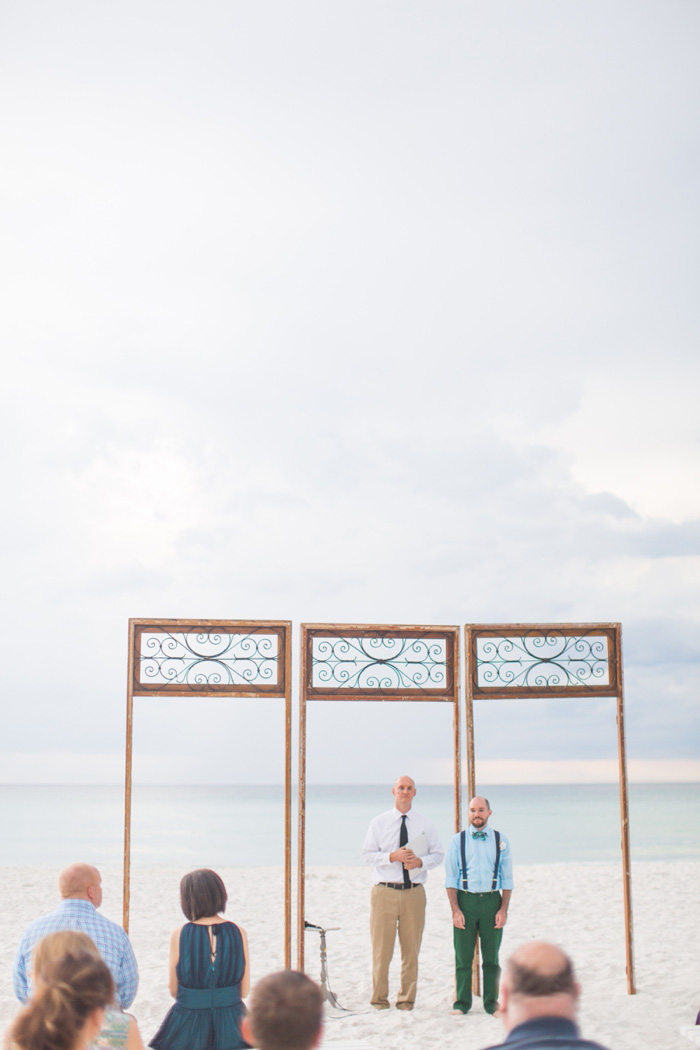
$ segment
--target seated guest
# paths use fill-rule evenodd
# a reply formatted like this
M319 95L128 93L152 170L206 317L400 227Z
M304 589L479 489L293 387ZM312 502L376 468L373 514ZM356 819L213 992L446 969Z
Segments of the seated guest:
M227 891L221 878L209 869L199 869L184 876L180 884L181 908L188 922L174 931L171 938L169 968L169 990L176 1000L149 1045L157 1050L239 1050L248 1046L241 1034L240 1023L245 1011L242 1000L248 993L250 984L247 938L243 929L221 917L227 905Z
M20 1002L25 1002L31 994L30 975L32 949L37 942L49 933L65 930L83 931L91 938L111 972L116 986L118 1004L125 1010L133 1002L138 986L138 970L132 947L127 935L122 927L100 915L97 911L102 901L101 875L91 864L75 863L63 870L59 877L59 890L62 900L57 909L33 921L24 933L16 953L13 977L14 991Z
M285 970L265 976L255 986L251 998L249 1015L242 1020L242 1031L247 1041L260 1050L310 1050L320 1044L323 1027L323 1000L321 989L302 972Z
M76 931L63 931L48 935L36 944L32 956L32 980L36 993L45 983L45 975L52 964L67 955L90 954L96 958L100 958L97 948L86 934ZM112 1004L105 1010L105 1017L101 1030L92 1046L94 1050L145 1050L138 1027L134 1018L120 1010L116 1005ZM3 1050L12 1050L10 1041L6 1039Z
M103 1025L106 1008L113 1002L115 994L114 983L109 970L103 960L92 952L77 952L62 957L48 964L33 998L15 1019L10 1031L11 1045L18 1050L86 1050L95 1040Z
M507 960L500 985L500 1017L508 1034L504 1042L490 1048L490 1050L592 1050L606 1050L599 1044L581 1038L576 1023L580 987L576 981L571 960L560 948L545 942L530 942L517 949Z

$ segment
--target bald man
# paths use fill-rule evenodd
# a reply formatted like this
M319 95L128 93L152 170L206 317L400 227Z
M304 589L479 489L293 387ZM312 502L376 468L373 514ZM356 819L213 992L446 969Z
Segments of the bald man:
M453 1013L466 1014L472 1007L472 966L477 936L481 944L483 979L483 1003L485 1012L493 1014L498 1010L499 952L513 886L512 865L509 843L502 834L487 826L491 812L487 798L477 796L471 800L468 810L468 828L454 836L450 844L445 864L445 884L452 913L456 979L456 988Z
M398 930L402 961L399 993L396 1000L396 1009L412 1011L416 996L419 951L424 927L426 901L424 888L428 871L441 863L444 855L436 830L427 818L411 809L417 790L412 777L403 775L396 779L392 788L394 808L372 820L363 845L362 852L365 863L373 867L373 883L370 912L370 931L373 955L373 986L371 1005L377 1010L390 1009L388 974Z
M102 901L101 875L91 864L74 863L62 871L58 882L61 903L54 911L35 920L25 931L16 953L13 976L14 991L21 1003L31 997L31 956L34 945L49 933L65 930L83 931L92 939L113 976L120 1005L124 1010L133 1002L138 986L138 971L134 953L127 935L122 927L100 915L97 911Z
M507 1033L505 1041L497 1046L509 1050L595 1050L606 1050L600 1044L580 1038L576 1020L580 989L576 981L571 960L560 948L545 942L531 942L516 950L506 962L500 987L501 1005L499 1014Z

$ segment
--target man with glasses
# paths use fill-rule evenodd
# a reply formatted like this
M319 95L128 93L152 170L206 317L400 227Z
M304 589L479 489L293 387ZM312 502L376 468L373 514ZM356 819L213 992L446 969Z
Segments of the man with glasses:
M452 913L456 971L456 991L453 1013L466 1014L472 1006L472 965L478 934L481 946L483 975L483 1002L486 1013L493 1014L498 1010L498 991L500 971L498 957L513 886L510 847L505 837L487 825L491 812L487 798L477 796L471 800L468 810L468 828L454 836L449 847L445 865L445 884Z
M426 899L424 886L428 870L442 863L444 853L435 829L429 820L411 809L416 790L414 780L407 776L399 776L391 789L395 802L393 809L375 818L371 823L364 842L362 852L365 863L374 867L374 882L371 898L370 929L373 953L373 988L371 1004L376 1010L389 1009L388 988L388 972L393 953L397 929L401 950L401 983L396 1002L397 1010L412 1010L416 997L418 957L424 927Z

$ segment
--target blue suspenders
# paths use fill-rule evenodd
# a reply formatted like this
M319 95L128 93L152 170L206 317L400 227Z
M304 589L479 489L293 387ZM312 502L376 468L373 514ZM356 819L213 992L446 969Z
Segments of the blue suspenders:
M460 833L460 839L462 882L462 888L464 892L468 892L468 885L466 855L466 829ZM500 833L494 829L496 852L496 857L493 874L491 890L495 891L497 887L499 866L500 862Z

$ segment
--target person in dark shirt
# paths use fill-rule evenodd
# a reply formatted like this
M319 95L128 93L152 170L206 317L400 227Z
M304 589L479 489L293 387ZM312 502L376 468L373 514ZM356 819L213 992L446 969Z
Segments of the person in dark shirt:
M507 1033L505 1041L488 1049L520 1050L606 1050L601 1044L581 1038L576 1022L580 985L576 982L571 959L559 948L547 942L530 942L517 949L507 960L501 980L499 1014Z

